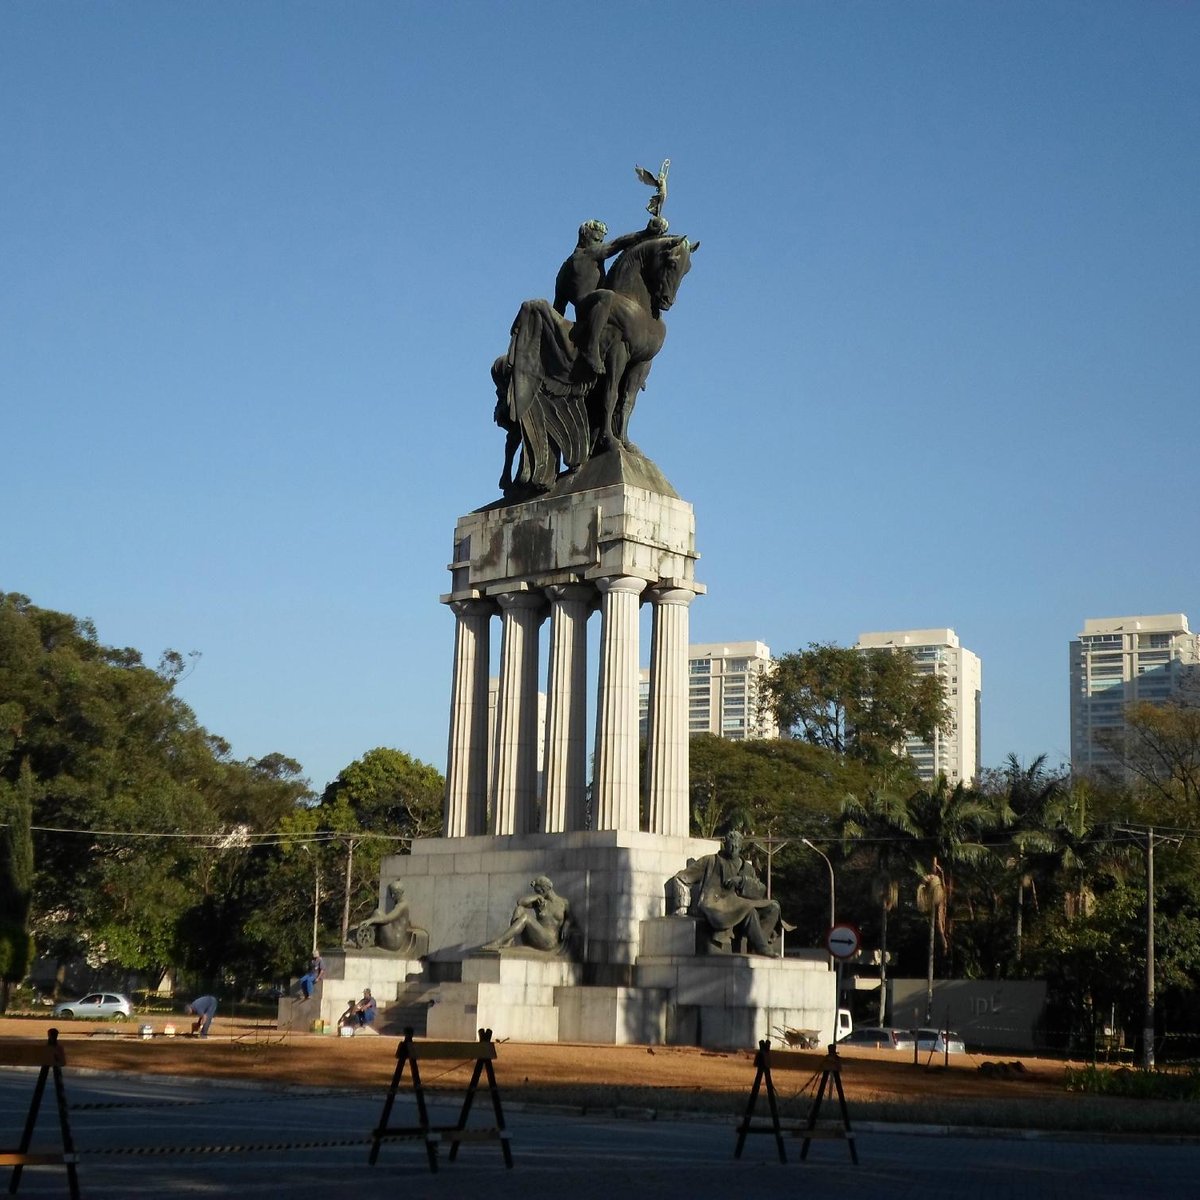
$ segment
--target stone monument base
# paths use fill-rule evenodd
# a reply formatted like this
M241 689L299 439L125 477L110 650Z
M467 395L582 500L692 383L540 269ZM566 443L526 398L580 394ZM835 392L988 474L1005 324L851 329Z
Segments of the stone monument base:
M380 866L383 885L397 880L411 909L413 922L429 931L431 960L440 963L462 962L506 928L516 899L529 893L532 877L546 874L571 905L574 950L586 969L582 983L614 987L631 986L640 946L640 923L665 912L665 882L691 858L714 852L717 844L711 840L614 830L504 836L479 836L416 841L409 855L388 856Z
M713 1049L751 1049L762 1039L781 1038L788 1029L812 1030L823 1043L833 1040L836 984L823 953L815 950L782 958L715 952L703 923L690 916L664 916L664 883L690 856L710 852L710 842L637 833L608 832L514 838L470 838L418 843L414 854L385 860L383 882L401 880L415 920L430 926L432 953L415 960L377 949L336 951L325 954L325 974L310 1001L281 1000L279 1026L305 1032L319 1019L331 1030L348 1003L370 987L378 1005L377 1031L398 1035L411 1026L419 1036L472 1041L479 1028L491 1028L495 1037L530 1042L698 1045ZM547 873L571 903L577 930L569 945L577 957L514 947L497 952L480 950L483 941L500 933L516 898L527 890L530 877Z
M519 1041L554 1043L564 1039L556 998L560 990L580 985L583 974L582 964L518 949L469 956L461 962L461 982L444 982L430 989L426 1036L455 1040L474 1040L479 1028L491 1028L497 1036Z
M787 1028L816 1031L822 1044L834 1040L836 977L814 950L812 957L772 958L745 953L696 953L697 922L691 917L668 917L644 922L642 943L645 951L637 960L636 980L639 990L659 990L670 996L668 1041L672 1044L705 1046L711 1048L753 1048L761 1040L781 1037Z
M316 984L310 998L281 997L278 1007L277 1022L279 1028L300 1032L310 1030L316 1021L321 1021L326 1029L335 1029L338 1020L351 1000L358 1001L369 987L377 1003L377 1024L384 1020L384 1014L401 999L410 980L420 980L425 965L422 960L405 958L381 949L323 951L324 975Z

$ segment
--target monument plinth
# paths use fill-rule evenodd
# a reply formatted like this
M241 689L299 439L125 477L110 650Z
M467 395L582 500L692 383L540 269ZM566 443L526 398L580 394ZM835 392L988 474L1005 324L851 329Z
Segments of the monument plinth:
M686 677L688 635L687 604L706 589L695 581L695 535L692 508L676 496L652 462L621 448L604 456L609 470L591 473L614 481L581 490L570 476L562 490L522 503L485 508L462 517L456 524L451 592L441 598L455 613L456 623L445 827L448 833L504 835L640 828L638 749L640 681L639 608L644 602L655 609L651 640L649 832L685 837L688 831ZM588 615L599 610L599 662L591 812L586 804ZM539 627L550 619L543 792L537 789ZM493 623L500 626L500 667L496 711L496 755L487 754L488 661Z

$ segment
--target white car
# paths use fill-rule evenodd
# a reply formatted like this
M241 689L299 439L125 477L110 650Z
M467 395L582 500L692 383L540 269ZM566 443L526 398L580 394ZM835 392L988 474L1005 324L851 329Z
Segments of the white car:
M896 1050L912 1052L914 1046L913 1031L882 1027L857 1027L838 1041L839 1046L857 1046L867 1048Z
M120 994L96 992L88 994L78 1000L61 1002L53 1007L53 1016L67 1019L94 1018L109 1018L119 1021L129 1019L132 1014L132 1004L128 998Z
M915 1031L917 1051L937 1054L954 1053L966 1053L966 1048L961 1035L952 1031L929 1028L921 1028Z

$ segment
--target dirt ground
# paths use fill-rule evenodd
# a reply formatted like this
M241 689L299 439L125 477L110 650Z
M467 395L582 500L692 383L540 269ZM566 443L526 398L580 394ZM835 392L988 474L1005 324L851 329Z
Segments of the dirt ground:
M306 1033L280 1033L273 1023L217 1017L206 1041L182 1035L189 1029L187 1017L173 1018L177 1036L164 1036L165 1018L153 1017L154 1036L139 1037L139 1019L119 1024L41 1019L0 1018L0 1039L44 1040L50 1026L58 1027L69 1067L321 1087L385 1088L393 1073L398 1039L384 1035L346 1038ZM503 1091L517 1098L594 1106L647 1105L666 1111L694 1108L739 1108L754 1079L752 1052L715 1053L688 1047L557 1045L500 1043L495 1068ZM1063 1062L1025 1057L1015 1069L1008 1058L954 1055L947 1066L941 1057L914 1064L911 1054L850 1048L841 1054L841 1077L848 1104L881 1101L922 1107L922 1101L1011 1101L1019 1103L1065 1096ZM782 1095L804 1093L826 1063L820 1052L789 1052L788 1059L798 1069L775 1074ZM463 1086L470 1070L438 1064L437 1071L427 1068L422 1077L429 1086Z

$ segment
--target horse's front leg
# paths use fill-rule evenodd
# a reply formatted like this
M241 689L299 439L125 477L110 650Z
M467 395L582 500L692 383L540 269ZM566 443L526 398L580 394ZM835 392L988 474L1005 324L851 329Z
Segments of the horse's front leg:
M601 449L610 449L620 440L617 433L617 410L621 397L621 384L629 359L628 349L624 341L617 338L612 342L605 359L605 372L604 421L601 433Z

